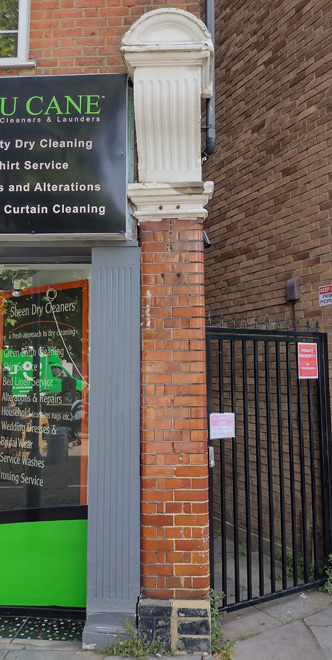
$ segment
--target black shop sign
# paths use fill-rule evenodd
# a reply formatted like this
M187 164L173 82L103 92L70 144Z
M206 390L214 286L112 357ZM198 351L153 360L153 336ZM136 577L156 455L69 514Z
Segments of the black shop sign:
M0 86L0 234L64 234L124 234L126 226L126 76L121 74L103 75L57 76L1 79Z

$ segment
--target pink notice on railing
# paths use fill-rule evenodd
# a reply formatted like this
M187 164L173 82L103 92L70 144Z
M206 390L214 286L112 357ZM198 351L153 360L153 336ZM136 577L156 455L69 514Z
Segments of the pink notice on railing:
M210 439L218 439L231 438L235 437L235 413L210 413Z

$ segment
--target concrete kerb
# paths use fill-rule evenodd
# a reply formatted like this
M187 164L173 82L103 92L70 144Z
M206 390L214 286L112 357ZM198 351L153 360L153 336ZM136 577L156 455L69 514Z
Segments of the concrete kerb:
M80 642L62 642L39 640L26 640L18 641L14 639L0 639L0 660L100 660L104 660L111 657L101 652L82 650L82 646ZM171 656L174 660L206 660L207 654L201 654L189 655L184 654ZM169 656L158 656L158 660L169 660ZM124 660L117 656L113 656L113 660ZM156 660L156 656L148 659L151 660ZM135 658L128 658L128 660L135 660Z
M75 660L79 659L84 660L105 660L111 657L101 650L86 650L82 648L82 643L78 641L61 641L30 639L6 638L0 638L0 660ZM147 660L170 660L170 656L174 660L206 660L209 654L205 652L200 652L190 655L180 651L180 653L167 656L156 655ZM112 660L124 660L117 656L112 656ZM128 658L128 660L137 660L134 658Z

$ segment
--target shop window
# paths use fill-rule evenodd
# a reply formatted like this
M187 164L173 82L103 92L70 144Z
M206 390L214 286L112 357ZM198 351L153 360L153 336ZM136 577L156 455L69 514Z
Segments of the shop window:
M1 0L0 5L0 65L6 64L15 64L26 63L28 60L29 38L30 6L30 0Z
M29 510L74 507L86 506L87 492L88 428L88 352L88 293L90 270L88 266L71 265L52 267L39 265L0 269L0 338L1 360L0 473L0 515Z

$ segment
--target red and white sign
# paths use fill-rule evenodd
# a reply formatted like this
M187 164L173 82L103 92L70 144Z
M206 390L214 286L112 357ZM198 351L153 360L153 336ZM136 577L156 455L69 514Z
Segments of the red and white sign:
M319 305L322 306L328 305L332 304L332 285L327 285L319 287Z
M231 438L235 437L235 413L210 413L210 439L218 439Z
M318 370L317 347L317 343L298 343L298 375L299 379L318 379Z

